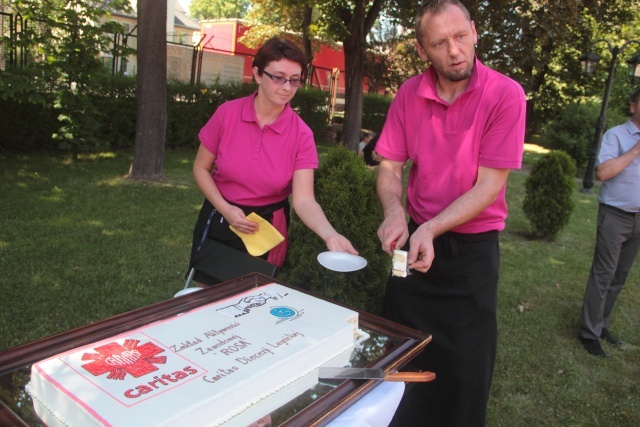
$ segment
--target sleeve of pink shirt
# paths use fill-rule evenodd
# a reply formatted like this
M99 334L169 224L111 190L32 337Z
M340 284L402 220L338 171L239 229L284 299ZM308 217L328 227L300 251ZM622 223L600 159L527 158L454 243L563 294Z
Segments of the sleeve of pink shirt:
M299 137L298 151L295 159L294 170L313 169L318 169L318 156L314 138L311 129L305 124L301 127L306 129L300 132ZM301 122L303 120L298 118Z
M409 158L406 140L404 118L405 114L403 110L406 104L404 101L407 95L411 96L415 96L420 77L416 76L409 79L401 86L389 108L387 117L379 139L376 145L375 151L383 157L390 160L400 162L406 162Z
M482 138L479 156L479 165L487 168L504 169L520 169L523 155L523 145L525 129L526 105L526 98L523 90L520 85L509 79L504 78L500 88L501 94L499 101L495 106L489 120L490 125L486 130Z
M212 154L217 155L217 153L221 138L222 126L222 119L223 113L222 108L219 107L207 122L201 129L198 135L200 141Z

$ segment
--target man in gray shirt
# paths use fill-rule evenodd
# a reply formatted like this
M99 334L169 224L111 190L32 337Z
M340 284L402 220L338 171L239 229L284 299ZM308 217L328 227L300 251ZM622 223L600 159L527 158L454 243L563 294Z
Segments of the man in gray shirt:
M623 344L608 331L615 301L621 291L640 248L640 87L632 94L630 108L632 116L628 122L612 128L606 132L603 138L597 161L596 175L603 182L598 198L599 204L597 223L597 238L592 265L585 292L582 311L580 332L578 337L587 351L595 356L609 357L600 344L600 339L617 346Z

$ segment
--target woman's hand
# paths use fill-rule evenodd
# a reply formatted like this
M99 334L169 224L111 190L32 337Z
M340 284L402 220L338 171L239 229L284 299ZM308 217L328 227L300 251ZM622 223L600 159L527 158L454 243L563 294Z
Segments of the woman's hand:
M294 172L292 187L292 196L293 207L298 216L306 226L324 240L329 251L344 252L356 255L358 254L348 239L337 232L329 222L320 206L315 199L314 192L314 173L313 169L302 169Z
M232 226L237 230L244 233L249 234L253 234L259 230L259 225L255 222L249 220L241 209L235 206L229 204L224 212L220 212L228 223Z
M354 255L358 255L359 253L352 245L350 241L345 237L339 234L335 234L328 237L325 242L326 242L327 247L330 251L341 252L346 252Z

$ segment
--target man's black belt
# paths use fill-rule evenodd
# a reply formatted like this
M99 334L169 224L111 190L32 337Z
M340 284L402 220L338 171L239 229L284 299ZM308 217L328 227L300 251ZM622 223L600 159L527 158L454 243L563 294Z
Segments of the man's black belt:
M460 233L448 231L441 236L447 236L461 242L468 243L481 242L493 240L497 239L499 236L499 230L491 230L486 232L474 233ZM412 234L416 231L419 226L419 224L410 217L408 225L409 233Z
M640 217L640 212L632 212L626 211L617 207L605 204L600 204L612 210L619 212L619 213L631 216Z

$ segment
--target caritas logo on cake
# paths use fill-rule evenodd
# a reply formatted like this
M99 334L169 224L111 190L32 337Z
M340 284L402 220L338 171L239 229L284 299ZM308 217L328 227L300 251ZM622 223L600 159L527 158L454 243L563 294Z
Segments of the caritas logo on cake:
M132 406L204 375L208 372L182 356L172 352L145 334L140 333L101 343L91 347L86 347L76 352L63 356L62 361L83 377L118 401L127 406Z

